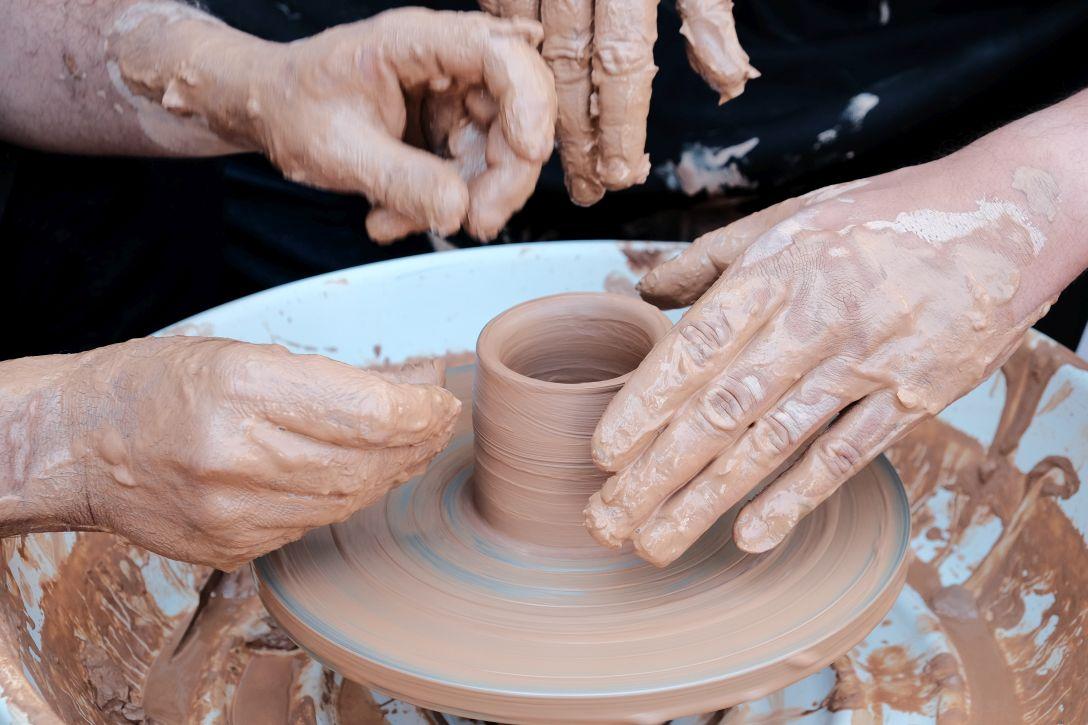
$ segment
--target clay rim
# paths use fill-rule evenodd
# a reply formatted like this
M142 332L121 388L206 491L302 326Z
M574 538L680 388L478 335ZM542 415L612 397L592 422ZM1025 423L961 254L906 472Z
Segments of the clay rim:
M508 366L503 360L501 345L508 337L506 327L525 315L531 314L538 307L550 306L559 301L573 301L581 299L598 308L607 305L622 314L622 318L638 325L651 339L651 345L656 344L672 326L671 321L658 309L638 298L606 292L566 292L528 300L510 308L489 321L478 337L476 349L477 365L486 369L490 373L519 383L540 392L607 390L611 388L620 388L634 373L638 365L622 375L602 380L577 383L568 383L543 380L519 373Z
M251 570L257 581L259 595L264 605L297 644L315 659L338 671L328 657L319 655L304 642L296 639L296 632L318 637L352 658L363 658L376 665L428 686L433 685L435 678L419 671L391 662L380 654L346 644L336 631L325 623L305 615L306 610L296 606L293 610L287 603L294 598L285 596L270 566L270 556L266 555L251 563ZM904 486L896 470L884 455L880 455L869 464L883 469L898 500L903 524L894 565L889 567L885 576L868 605L855 612L851 621L864 620L872 625L859 630L856 636L834 656L815 659L810 667L793 667L789 682L795 682L821 669L866 638L892 608L906 579L909 557L911 532L910 503ZM643 699L673 692L684 692L709 687L742 677L755 675L816 650L829 641L842 636L847 629L830 632L810 642L804 649L764 661L742 670L735 670L721 676L679 684L633 690L600 690L549 692L479 687L468 683L458 683L456 690L490 695L496 694L535 701L550 700L607 700L633 697ZM756 698L785 686L774 677L767 677L767 688L757 688ZM547 383L564 388L568 385L560 383Z

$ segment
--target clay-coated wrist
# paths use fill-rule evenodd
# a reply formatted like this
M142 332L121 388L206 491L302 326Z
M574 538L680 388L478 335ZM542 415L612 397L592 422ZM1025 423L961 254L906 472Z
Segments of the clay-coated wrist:
M0 362L0 537L40 531L100 529L91 510L88 484L80 454L73 444L79 438L69 404L72 379L80 355L53 355Z
M175 116L198 118L218 137L241 150L265 150L258 122L258 96L266 78L274 78L285 45L264 41L230 27L211 17L195 11L178 17L166 12L149 14L126 23L110 39L122 81L134 93L150 99Z

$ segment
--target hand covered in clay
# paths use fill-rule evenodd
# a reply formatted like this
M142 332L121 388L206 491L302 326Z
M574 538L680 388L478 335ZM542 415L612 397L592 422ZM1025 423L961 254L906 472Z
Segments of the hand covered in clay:
M140 4L121 23L110 41L122 81L134 92L157 101L171 113L202 118L215 133L241 148L262 151L292 180L321 188L365 195L373 205L366 224L371 237L382 242L425 229L448 235L462 226L476 238L491 239L528 198L553 145L556 103L551 74L535 49L542 37L538 22L496 19L483 13L436 12L415 7L395 10L288 44L269 43L241 33L204 16L143 11Z
M644 182L651 167L645 147L652 80L657 71L652 52L657 36L657 0L480 0L481 7L502 17L539 18L544 28L543 54L554 73L559 102L558 131L559 148L569 194L576 204L588 206L599 200L606 190L619 190ZM676 0L690 64L720 96L720 104L740 95L747 81L760 76L739 44L732 12L733 0Z
M9 419L28 416L21 429L31 440L25 465L12 476L24 488L50 486L58 498L75 502L61 521L28 523L27 529L77 528L110 531L165 556L229 570L302 535L307 529L339 521L379 499L392 487L417 474L448 443L460 405L452 394L433 384L402 384L319 356L291 354L281 347L210 338L175 337L140 339L76 355L24 359L25 365L49 365L51 372L40 396L21 403Z
M801 519L916 423L937 413L981 382L1013 352L1027 328L1045 312L1055 293L1024 283L1046 244L1047 217L1033 212L1006 180L1000 194L980 195L976 170L947 160L819 191L777 205L700 238L682 254L651 272L639 283L642 296L662 307L693 306L649 355L607 408L592 441L595 461L614 474L586 508L587 526L598 541L615 547L631 539L640 555L659 566L675 560L721 516L768 481L769 485L739 510L732 533L739 548L758 553L778 545Z

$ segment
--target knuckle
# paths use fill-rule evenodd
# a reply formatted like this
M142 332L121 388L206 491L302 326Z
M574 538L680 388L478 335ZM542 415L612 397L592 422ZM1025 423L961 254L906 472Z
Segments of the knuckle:
M596 55L606 72L612 76L623 76L652 71L656 68L653 63L652 44L645 38L640 37L631 39L620 40L612 39L599 40L596 49Z
M545 39L542 49L542 56L550 62L561 61L569 61L583 68L588 66L592 45L592 39L588 33L579 33L575 32L568 34L556 34Z
M722 350L732 336L731 327L724 316L716 314L706 318L700 319L684 324L680 329L679 334L683 342L683 351L694 364L699 367L704 366L714 358L716 354Z
M213 492L203 497L200 515L201 519L199 528L217 535L225 535L228 531L233 538L240 534L235 525L245 516L241 515L239 502L234 496L226 492Z
M704 393L697 409L701 420L712 432L731 432L736 430L747 416L754 403L755 398L748 386L744 383L731 378L726 378L710 386Z
M863 458L861 450L855 445L849 441L840 439L832 441L820 446L817 450L817 455L829 471L836 477L841 477L849 475L861 465Z
M787 454L797 445L796 437L790 424L780 419L780 412L771 415L760 421L754 432L760 444L775 457Z
M205 482L219 481L228 479L227 462L223 460L216 447L204 445L195 447L190 453L185 463L189 474L198 481Z

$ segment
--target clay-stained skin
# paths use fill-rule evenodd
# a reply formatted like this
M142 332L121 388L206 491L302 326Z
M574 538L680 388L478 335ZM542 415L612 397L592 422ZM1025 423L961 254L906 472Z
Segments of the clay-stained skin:
M461 404L446 391L434 385L403 384L314 355L293 355L281 347L210 338L179 337L136 340L75 355L14 360L0 365L0 431L6 441L24 440L4 462L4 533L72 529L108 530L163 555L229 570L318 526L340 520L380 498L388 489L418 473L449 440Z
M748 55L740 45L733 16L733 0L677 0L677 9L682 21L681 32L685 37L688 56L691 65L720 95L720 105L742 93L747 82L760 76L759 72L750 65Z
M597 90L596 103L598 115L599 141L598 173L605 188L616 190L642 183L648 175L650 167L649 158L645 152L646 128L652 84L657 68L653 61L652 49L657 37L656 11L658 0L595 0L595 48L592 67L592 78Z
M688 253L651 274L642 286L656 302L680 304L705 291L665 340L660 342L609 406L594 438L594 456L601 466L616 473L586 507L587 525L597 539L613 547L631 539L640 554L660 566L673 561L725 512L766 481L774 481L737 515L733 536L741 549L760 553L778 544L796 523L876 455L921 420L934 415L980 382L1011 354L1026 329L1046 311L1049 302L1018 294L1021 270L1031 266L1046 246L1046 236L1028 212L1009 199L982 199L959 208L897 212L885 189L908 187L930 171L917 167L878 178L848 191L840 187L791 201L702 238Z
M554 73L558 102L557 134L559 151L565 174L565 182L571 198L577 205L589 206L605 194L597 173L597 136L595 119L592 112L594 87L591 76L591 58L593 51L593 0L546 0L541 6L541 19L545 36L542 52Z
M1020 166L1014 172L1012 187L1018 191L1022 192L1027 199L1030 209L1037 214L1044 216L1050 222L1055 221L1061 196L1060 188L1054 178L1046 171L1030 167Z
M263 151L291 180L327 189L365 195L375 205L367 229L379 241L424 228L446 235L462 227L483 238L490 238L524 202L552 148L556 101L551 74L535 50L542 37L539 23L525 20L501 20L478 13L434 12L417 8L395 10L288 44L269 43L238 32L204 16L176 12L173 4L139 3L121 17L109 42L118 81L139 99L150 99L174 115L203 119L214 133L239 148ZM494 100L495 110L484 129L488 141L485 166L466 178L455 163L402 142L411 123L407 100L414 93L448 93L451 88L459 93L457 103L468 104L468 95L484 89Z
M617 1L604 0L481 0L481 8L500 17L540 18L544 28L543 53L554 73L559 102L558 143L569 195L576 204L587 206L599 201L606 189L619 190L644 182L651 166L644 147L652 81L657 70L652 55L656 37L658 0ZM741 93L747 81L759 76L738 42L731 0L683 0L677 3L690 64L720 95L721 104Z

